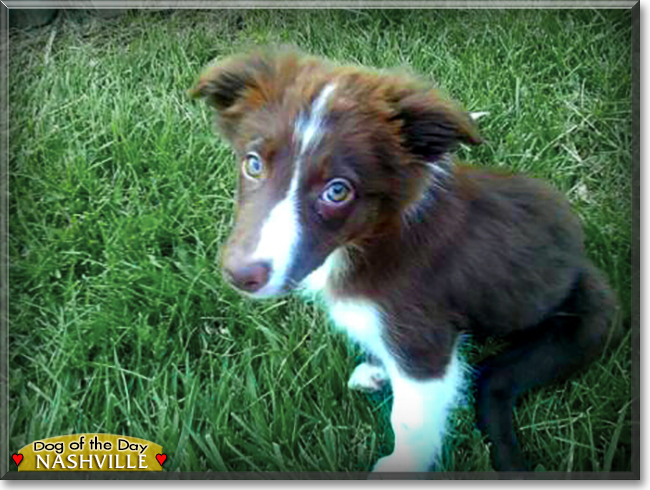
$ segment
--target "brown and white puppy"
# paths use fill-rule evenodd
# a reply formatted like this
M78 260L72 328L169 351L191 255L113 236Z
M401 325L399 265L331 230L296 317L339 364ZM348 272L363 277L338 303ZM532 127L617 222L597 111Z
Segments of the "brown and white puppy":
M564 377L599 356L609 332L615 301L604 281L585 256L580 225L565 199L542 181L452 164L448 153L460 142L480 143L472 118L414 77L335 65L288 49L258 51L227 59L205 71L191 95L204 98L216 111L217 127L237 153L239 184L235 227L223 253L223 271L231 284L252 298L269 298L298 288L322 296L334 323L373 357L354 371L349 386L376 389L388 380L394 393L391 421L395 436L394 452L378 461L375 471L428 471L440 456L448 415L461 395L469 370L457 352L462 334L507 336L509 349L476 367L477 422L493 442L493 461L498 470L524 470L524 461L513 431L512 406L524 390Z

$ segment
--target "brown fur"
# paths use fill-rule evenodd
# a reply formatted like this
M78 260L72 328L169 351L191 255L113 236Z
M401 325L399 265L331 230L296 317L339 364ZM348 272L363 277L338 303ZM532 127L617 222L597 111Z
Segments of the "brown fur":
M305 204L300 210L300 219L306 231L299 265L293 269L287 291L322 263L334 249L345 248L348 266L328 287L332 297L368 298L381 307L387 318L385 340L407 375L421 380L443 376L458 334L468 331L477 336L499 335L514 338L511 353L478 366L477 397L479 423L495 443L495 465L501 469L520 469L524 462L512 436L511 405L523 390L568 375L600 354L615 305L613 294L585 256L580 225L565 198L542 181L465 166L443 166L445 156L458 142L480 143L480 137L467 114L415 78L391 73L381 73L357 67L341 67L289 50L256 52L224 61L204 72L192 95L205 98L216 110L218 128L232 144L240 161L255 141L261 140L258 151L269 164L267 187L240 180L237 223L224 254L224 264L232 265L244 261L256 239L255 234L273 202L287 191L297 153L291 130L294 121L328 83L336 83L336 95L328 107L328 130L316 152L309 154L301 189ZM344 176L354 184L357 198L336 217L324 219L318 213L318 195L325 184L334 176ZM432 175L431 164L439 164L442 171Z

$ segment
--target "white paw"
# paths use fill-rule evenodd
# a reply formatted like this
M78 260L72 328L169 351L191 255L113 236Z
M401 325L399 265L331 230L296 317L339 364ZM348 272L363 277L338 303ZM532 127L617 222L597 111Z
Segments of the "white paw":
M405 454L398 454L395 453L379 459L375 465L372 471L377 473L388 472L406 472L410 473L415 472L426 472L430 470L430 465L422 461L415 457L411 457Z
M369 362L364 362L356 367L351 376L348 382L348 388L361 391L372 392L380 391L388 381L388 376L383 366L367 363Z

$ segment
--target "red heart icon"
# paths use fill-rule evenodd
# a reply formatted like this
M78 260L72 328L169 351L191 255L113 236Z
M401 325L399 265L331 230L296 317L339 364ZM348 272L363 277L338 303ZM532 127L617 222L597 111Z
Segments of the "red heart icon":
M23 455L21 454L13 454L12 457L16 465L19 466L23 459Z
M162 466L164 462L165 462L167 457L166 454L157 454L156 457L157 460L161 466ZM22 456L21 457L22 459Z

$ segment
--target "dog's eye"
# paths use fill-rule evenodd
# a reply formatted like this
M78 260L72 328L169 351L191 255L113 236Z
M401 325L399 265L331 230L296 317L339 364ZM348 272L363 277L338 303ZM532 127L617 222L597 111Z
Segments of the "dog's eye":
M337 204L341 204L349 200L353 197L353 191L351 185L343 179L334 179L321 194L321 199L329 203Z
M252 152L247 154L244 160L244 171L247 176L254 179L258 179L262 177L264 170L264 166L261 159L258 154Z

